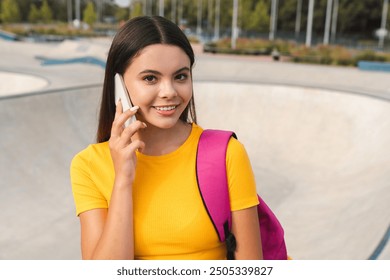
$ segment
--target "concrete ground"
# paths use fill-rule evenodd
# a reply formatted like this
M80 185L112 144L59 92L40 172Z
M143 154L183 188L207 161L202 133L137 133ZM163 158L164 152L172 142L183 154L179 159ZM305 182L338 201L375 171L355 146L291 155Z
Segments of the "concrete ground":
M289 254L296 259L367 259L379 247L378 259L390 260L390 244L381 243L390 223L390 150L390 73L364 72L354 68L335 67L274 62L268 58L228 56L204 54L196 45L197 57L194 73L195 97L200 126L234 130L247 149L255 172L259 192L275 212L284 226ZM88 50L102 58L110 43L107 39L82 41L80 48L73 44L42 44L0 41L0 77L9 77L0 81L0 149L0 196L4 204L0 215L0 259L79 259L79 225L75 213L69 179L69 164L73 155L93 141L104 70L99 66L81 63L43 66L37 56L60 58L88 54ZM18 79L17 91L8 73L27 75L31 80Z

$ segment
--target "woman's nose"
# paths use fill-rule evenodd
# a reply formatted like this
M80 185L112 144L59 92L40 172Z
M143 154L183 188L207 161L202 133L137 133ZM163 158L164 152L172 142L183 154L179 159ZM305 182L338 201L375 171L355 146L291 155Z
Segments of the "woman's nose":
M159 96L162 98L169 99L177 96L177 91L174 85L173 81L165 81L161 84L160 93L159 91Z

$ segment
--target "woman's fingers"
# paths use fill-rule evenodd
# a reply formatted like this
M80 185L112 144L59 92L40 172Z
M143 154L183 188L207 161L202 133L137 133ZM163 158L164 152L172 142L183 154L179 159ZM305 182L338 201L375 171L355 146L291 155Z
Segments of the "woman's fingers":
M129 125L128 127L124 128L121 134L120 138L120 142L122 145L123 146L130 144L132 142L131 138L135 133L141 129L142 129L146 128L146 124L140 121L135 121L135 122Z
M116 107L115 117L111 129L111 136L109 140L109 147L114 166L116 176L124 178L130 182L134 181L135 168L137 160L136 157L136 150L141 150L145 148L145 143L137 139L132 139L133 136L141 129L145 128L147 126L142 122L137 120L130 123L126 128L125 125L126 121L133 117L136 113L139 107L135 106L124 112L123 111L122 103L119 101Z
M122 112L122 104L120 100L119 100L116 107L115 117L112 125L111 132L111 136L114 137L120 137L123 131L125 126L125 122L134 116L139 108L138 106L135 106L128 110L124 112Z
M135 140L129 145L128 146L128 151L130 154L134 154L136 150L138 150L142 151L143 148L144 150L145 145L146 144L142 141L138 139L136 140Z
M112 125L110 143L110 147L118 151L127 147L132 141L131 139L134 134L141 129L146 128L146 124L142 122L137 120L131 123L125 128L125 124L129 119L134 117L139 108L137 105L122 113L122 104L121 100L119 100L116 107L116 111L114 120ZM144 148L140 146L135 149Z

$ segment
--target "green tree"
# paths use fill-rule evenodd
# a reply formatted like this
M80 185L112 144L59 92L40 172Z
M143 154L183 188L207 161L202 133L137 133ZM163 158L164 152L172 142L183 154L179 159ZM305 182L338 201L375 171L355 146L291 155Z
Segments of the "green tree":
M48 22L52 21L53 17L51 9L48 4L47 0L44 0L41 7L40 11L40 15L41 19L44 23L50 23Z
M118 22L127 20L128 18L129 20L129 9L127 8L118 8L115 13L115 18Z
M297 12L297 0L288 0L286 1L279 1L278 17L278 21L277 25L279 30L287 31L289 32L293 32L295 31L295 27ZM303 13L302 11L301 18L301 30L303 30L302 19L302 18L306 17L307 12ZM305 1L302 1L303 5L301 6L304 8L308 7Z
M31 4L30 7L30 11L28 17L28 21L32 23L37 23L41 18L40 12L36 6L35 4Z
M268 31L270 18L269 13L269 9L268 4L266 0L248 0L244 1L240 1L239 12L239 25L242 30L244 35L246 31L253 32L264 32Z
M354 1L350 1L340 0L339 14L339 18L338 25L339 34L365 34L372 37L373 32L380 27L381 18L382 12L382 7L383 1L374 0Z
M225 29L231 29L232 23L233 10L233 6L232 2L234 1L229 1L221 0L221 11L220 13L221 17L220 22L221 30ZM230 37L230 33L229 31L229 35ZM228 2L229 4L225 3Z
M3 0L1 4L1 12L2 10L0 17L3 23L10 23L19 22L21 18L20 16L20 12L18 4L15 1L11 0Z
M267 3L263 0L259 0L261 1L258 1L252 14L251 17L253 20L251 21L249 26L252 28L255 28L262 32L268 31L269 29L270 17L268 11L268 7Z
M91 26L96 22L97 18L96 12L95 11L93 2L89 1L86 7L83 12L83 21L89 25L90 26Z
M240 1L239 4L239 13L238 24L242 30L247 31L253 30L253 25L252 27L248 27L252 24L250 24L251 18L251 14L253 10L254 6L253 0L249 0L251 1Z
M190 0L183 0L183 19L186 23L186 26L197 26L197 15L198 5L198 1ZM206 5L204 0L202 3L202 11ZM205 15L203 12L203 16Z
M51 9L53 17L53 20L58 21L66 22L68 19L68 9L67 11L68 4L68 0L47 0L48 3ZM73 0L72 0L73 2L75 1Z
M130 14L130 18L132 18L143 15L142 4L143 3L137 2L133 4Z

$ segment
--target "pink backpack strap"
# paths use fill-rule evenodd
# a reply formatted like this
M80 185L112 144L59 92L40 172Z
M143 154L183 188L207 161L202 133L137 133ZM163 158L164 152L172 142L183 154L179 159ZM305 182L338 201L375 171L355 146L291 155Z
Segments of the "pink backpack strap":
M226 234L225 231L231 228L231 215L226 168L226 154L228 143L231 136L235 137L234 133L229 131L215 130L204 130L200 137L198 146L196 167L198 184L204 204L218 234L220 241L224 242L226 238Z
M230 232L232 219L229 197L226 167L226 155L228 143L232 136L236 138L235 134L229 131L211 130L204 130L199 140L196 167L198 184L205 207L215 228L221 242L225 242L227 249L227 259L234 259L234 255L236 244L234 235ZM257 208L259 221L263 255L264 259L273 260L283 260L287 259L287 251L285 242L283 229L276 216L263 200L258 196L259 204Z

